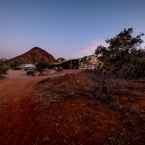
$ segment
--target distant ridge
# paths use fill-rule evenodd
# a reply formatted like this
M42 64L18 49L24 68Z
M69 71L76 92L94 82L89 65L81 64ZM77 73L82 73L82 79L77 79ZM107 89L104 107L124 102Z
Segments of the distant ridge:
M25 53L21 55L15 57L9 60L10 63L18 63L22 64L31 63L35 64L38 63L51 63L49 64L56 62L56 59L52 56L54 55L52 55L46 51L41 48L37 47L34 47Z

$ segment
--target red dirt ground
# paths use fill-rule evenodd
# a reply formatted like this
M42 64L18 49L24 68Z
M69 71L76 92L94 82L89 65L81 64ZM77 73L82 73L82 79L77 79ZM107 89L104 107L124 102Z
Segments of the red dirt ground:
M120 115L108 108L108 106L96 100L90 99L85 96L80 98L74 99L64 99L61 101L56 101L54 100L50 101L47 97L51 97L51 93L47 96L40 94L36 95L39 89L37 91L37 83L46 78L47 77L26 77L23 73L19 72L10 72L8 78L0 81L0 141L0 145L103 145L106 138L111 131L118 129L121 122L119 119ZM61 77L57 78L58 74L54 75L53 74L48 77L53 77L52 82L59 84ZM49 89L55 90L52 85L51 88L48 83ZM66 74L68 72L60 74L62 75ZM58 78L59 82L56 81ZM60 87L58 85L57 89ZM65 86L65 84L62 85Z

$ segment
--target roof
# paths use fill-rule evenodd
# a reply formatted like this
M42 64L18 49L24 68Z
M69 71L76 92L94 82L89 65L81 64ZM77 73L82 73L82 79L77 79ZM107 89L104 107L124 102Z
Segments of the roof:
M22 67L27 68L35 68L37 67L33 64L24 64L24 66Z

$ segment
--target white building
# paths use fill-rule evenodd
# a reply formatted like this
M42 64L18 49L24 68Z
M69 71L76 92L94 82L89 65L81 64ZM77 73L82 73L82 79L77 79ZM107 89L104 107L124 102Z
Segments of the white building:
M25 64L21 66L23 68L21 69L27 70L31 69L35 70L36 68L37 67L33 64Z
M86 56L80 59L80 69L87 69L92 70L99 69L103 68L104 64L102 61L100 61L96 55L88 55L90 56Z

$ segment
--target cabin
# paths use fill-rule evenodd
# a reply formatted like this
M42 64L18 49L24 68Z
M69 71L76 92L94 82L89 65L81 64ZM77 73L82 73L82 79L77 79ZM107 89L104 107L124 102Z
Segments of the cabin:
M56 68L69 69L79 69L79 59L69 59L71 60L67 60L63 62L59 63L55 63L50 66L50 68Z
M83 69L94 70L102 69L104 65L102 61L100 61L96 55L88 55L90 56L86 56L80 59L80 62L79 69Z

